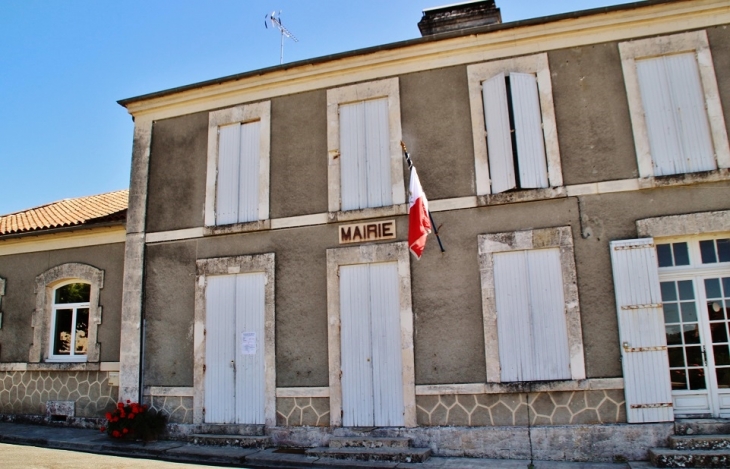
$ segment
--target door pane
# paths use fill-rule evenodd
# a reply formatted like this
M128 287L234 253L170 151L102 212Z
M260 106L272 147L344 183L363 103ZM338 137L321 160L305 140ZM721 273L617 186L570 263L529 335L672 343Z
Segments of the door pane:
M661 282L661 288L664 311L666 336L668 349L670 372L673 390L699 390L707 388L705 377L704 361L702 351L702 338L700 330L693 283L691 280Z
M728 322L726 314L730 293L727 289L723 293L720 288L721 282L725 287L730 279L729 276L724 278L710 278L704 280L705 293L707 301L707 308L710 325L712 344L712 349L715 365L715 371L719 388L730 388L730 345L728 339Z
M88 337L88 332L89 308L78 308L76 316L75 339L74 350L74 354L80 355L84 355L87 353Z

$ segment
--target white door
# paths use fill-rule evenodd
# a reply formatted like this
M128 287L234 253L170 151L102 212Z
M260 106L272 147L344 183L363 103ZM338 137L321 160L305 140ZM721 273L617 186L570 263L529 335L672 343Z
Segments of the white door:
M265 389L264 374L264 322L265 274L261 272L235 275L208 276L205 296L206 308L205 402L205 423L264 424Z
M669 351L669 365L676 413L683 416L704 416L725 417L730 416L730 344L728 329L730 318L730 238L690 239L671 240L657 245L666 337Z
M341 266L340 271L342 400L343 426L404 426L404 394L402 376L401 338L399 285L396 262Z

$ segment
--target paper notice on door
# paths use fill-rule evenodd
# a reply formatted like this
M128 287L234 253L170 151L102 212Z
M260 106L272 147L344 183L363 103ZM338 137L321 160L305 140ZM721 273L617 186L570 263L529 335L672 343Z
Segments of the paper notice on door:
M241 332L241 351L242 355L256 355L257 349L256 332Z

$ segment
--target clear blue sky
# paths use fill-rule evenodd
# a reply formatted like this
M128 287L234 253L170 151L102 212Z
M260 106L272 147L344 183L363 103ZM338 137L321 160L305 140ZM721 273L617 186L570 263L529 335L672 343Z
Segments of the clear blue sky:
M423 9L455 2L459 0L164 0L0 0L0 205L0 215L63 199L128 188L133 124L125 109L118 105L116 100L279 64L280 34L264 27L264 16L272 11L282 11L282 22L301 42L285 42L284 58L287 62L420 37L417 25ZM497 0L504 22L623 3L628 0Z

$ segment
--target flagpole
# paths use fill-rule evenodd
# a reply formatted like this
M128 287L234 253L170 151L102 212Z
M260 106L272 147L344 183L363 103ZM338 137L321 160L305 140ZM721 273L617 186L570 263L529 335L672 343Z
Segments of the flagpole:
M428 213L429 217L433 230L438 242L441 252L444 253L445 251L441 240L439 234L437 226L429 209ZM402 148L404 157L408 165L410 171L413 167L413 163L407 150L406 146L402 140L400 143Z

